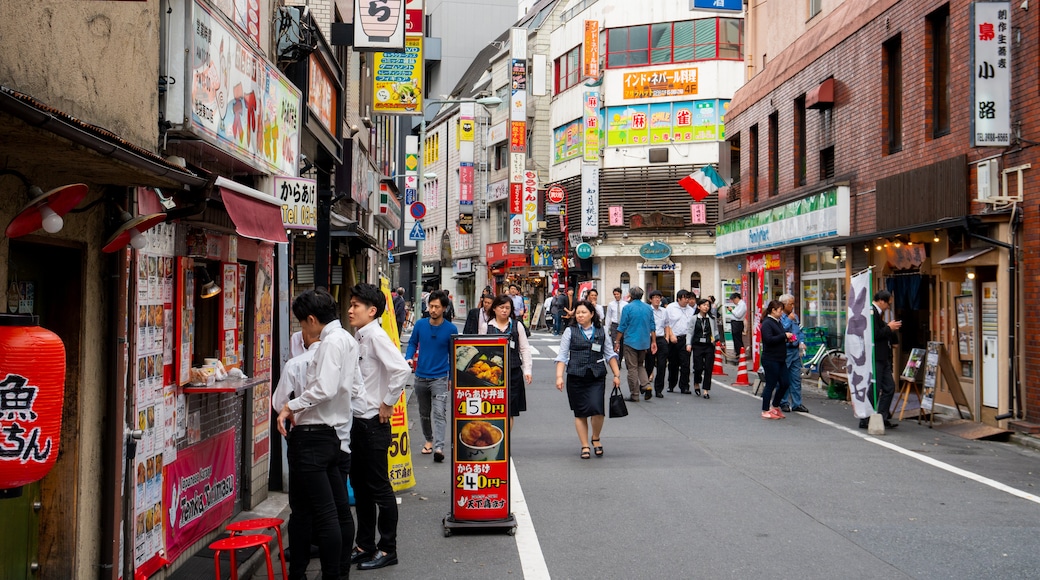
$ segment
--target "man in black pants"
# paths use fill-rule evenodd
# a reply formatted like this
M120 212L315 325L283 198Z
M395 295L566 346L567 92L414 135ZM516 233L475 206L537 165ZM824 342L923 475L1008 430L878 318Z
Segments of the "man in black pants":
M666 330L668 326L668 320L665 308L661 306L663 295L659 290L652 290L649 295L654 321L654 333L656 345L656 352L649 353L646 359L646 370L648 375L654 374L653 386L647 385L644 391L644 400L650 400L655 394L659 398L663 398L663 394L669 354L669 344L666 337Z
M743 336L747 311L746 303L743 301L740 293L734 293L729 296L730 301L733 305L730 316L731 333L734 347L734 356L739 362L740 352L744 347Z
M359 343L342 328L337 316L338 308L335 299L322 288L301 293L293 302L292 311L300 322L304 336L321 340L306 375L306 384L296 397L283 405L276 420L277 429L286 438L289 470L289 501L291 512L288 526L290 551L289 579L296 580L305 578L312 536L318 543L323 580L340 580L342 571L350 572L343 553L344 543L351 542L354 530L345 483L340 468L350 463L351 387L358 369Z
M876 375L870 398L877 403L875 409L884 419L884 425L886 429L894 429L899 425L890 422L891 414L890 410L895 388L893 373L892 349L894 344L898 343L898 332L903 322L896 320L886 323L882 314L891 307L892 294L886 290L880 290L874 294L872 307L873 315L875 362ZM861 419L859 426L864 429L868 427L868 419Z

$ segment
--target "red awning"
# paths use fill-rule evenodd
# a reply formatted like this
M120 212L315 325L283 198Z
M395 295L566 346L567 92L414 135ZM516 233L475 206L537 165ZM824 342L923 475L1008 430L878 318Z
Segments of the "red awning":
M228 214L235 225L237 233L242 236L274 243L287 243L287 239L281 213L281 205L274 197L219 176L214 184L220 188L221 197Z

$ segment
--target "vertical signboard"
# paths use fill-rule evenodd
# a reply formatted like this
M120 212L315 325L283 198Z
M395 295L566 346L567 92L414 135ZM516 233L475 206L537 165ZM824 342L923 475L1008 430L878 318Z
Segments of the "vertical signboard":
M526 115L527 77L527 30L523 28L514 28L510 30L511 56L510 143L510 197L509 210L511 215L509 243L511 248L520 247L519 253L523 251L523 247L525 200L524 184L526 165L527 136Z
M599 77L599 21L595 20L584 20L584 56L583 72L585 77L591 78L595 79Z
M581 176L582 191L581 204L581 237L594 237L598 236L599 172L598 165L582 165Z
M423 76L422 36L408 36L405 41L405 50L401 52L377 52L373 58L374 79L372 84L374 93L372 111L376 113L395 114L414 114L422 112Z
M451 510L444 523L446 534L454 523L473 523L514 526L510 511L509 428L508 392L506 386L509 364L508 335L485 336L453 336L451 395L453 449Z
M974 146L1009 146L1011 142L1011 127L1010 96L1011 84L1010 61L1012 57L1012 48L1009 40L1011 33L1009 18L1010 2L973 2L972 6L973 14L973 60L972 64L974 93L973 136Z
M598 110L599 108L599 87L589 89L584 92L583 105L584 138L583 155L583 161L587 163L598 163L600 146L600 130Z
M537 230L538 212L538 194L537 196L538 185L537 172L530 170L524 171L523 192L523 221L525 233L532 233Z
M516 214L511 216L510 220L508 246L509 244L509 253L514 254L520 254L524 253L524 242L523 219L522 214Z
M457 133L459 137L459 205L459 234L472 234L473 232L474 174L475 103L470 102L460 103L459 112L459 127Z

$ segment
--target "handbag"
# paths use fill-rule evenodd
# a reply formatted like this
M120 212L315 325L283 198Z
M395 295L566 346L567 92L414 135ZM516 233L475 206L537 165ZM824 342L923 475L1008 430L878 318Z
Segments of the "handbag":
M609 418L618 418L627 416L628 412L624 396L623 396L619 387L615 386L611 393L609 401Z

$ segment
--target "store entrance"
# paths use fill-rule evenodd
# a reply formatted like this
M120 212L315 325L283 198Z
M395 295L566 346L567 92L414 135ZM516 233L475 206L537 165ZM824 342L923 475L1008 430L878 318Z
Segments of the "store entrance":
M674 299L675 291L675 277L674 272L669 271L646 272L646 283L645 294L647 297L652 290L659 290L669 302Z

